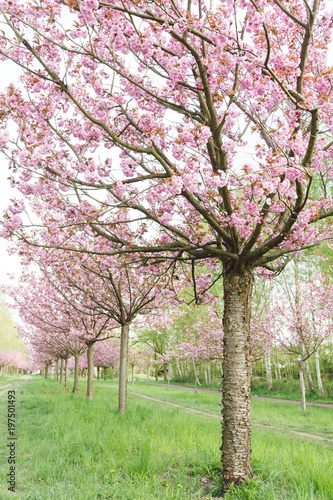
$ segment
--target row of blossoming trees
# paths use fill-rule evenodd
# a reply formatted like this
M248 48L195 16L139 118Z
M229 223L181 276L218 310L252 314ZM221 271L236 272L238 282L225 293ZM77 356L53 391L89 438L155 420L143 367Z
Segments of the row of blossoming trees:
M0 7L3 30L0 36L0 57L22 68L22 77L0 94L1 148L12 171L12 181L30 206L27 220L23 199L13 201L5 215L3 235L36 247L33 259L40 259L38 248L71 252L79 262L88 257L88 271L109 292L111 306L105 304L102 286L97 300L75 272L70 269L70 293L65 293L65 278L59 279L58 293L67 299L69 311L90 311L79 328L76 319L69 329L90 348L116 323L121 325L120 379L124 381L124 363L129 325L139 313L152 306L148 290L144 298L124 299L111 259L120 255L145 270L143 278L156 279L154 267L164 265L171 284L156 284L157 300L170 300L187 262L197 301L196 264L223 268L224 322L223 353L223 488L252 476L250 408L250 325L252 288L255 269L282 270L291 254L333 236L331 226L324 221L333 215L330 180L332 176L332 70L327 65L327 53L332 34L332 19L322 0L227 0L223 2L171 0L38 0L32 3L21 0L2 0ZM65 310L54 326L60 335L68 335ZM125 386L120 391L120 404L124 406Z

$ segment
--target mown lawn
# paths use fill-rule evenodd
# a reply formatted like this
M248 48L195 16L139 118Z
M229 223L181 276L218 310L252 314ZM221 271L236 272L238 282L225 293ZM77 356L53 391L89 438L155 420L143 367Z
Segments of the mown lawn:
M5 442L7 437L6 418L6 397L1 395L1 420L0 432L2 444L0 499L75 500L112 499L116 500L177 499L210 499L220 496L220 454L219 450L221 429L219 419L186 413L182 410L143 400L129 392L128 411L124 417L117 412L117 393L115 385L101 381L95 384L95 399L91 401L84 398L85 382L80 380L80 395L75 397L53 380L44 381L39 375L21 385L17 392L17 488L15 494L7 492L6 479L8 468ZM329 471L333 470L333 446L327 442L317 442L253 427L253 463L255 480L225 498L260 500L283 499L332 499L333 478ZM331 410L317 409L330 420Z

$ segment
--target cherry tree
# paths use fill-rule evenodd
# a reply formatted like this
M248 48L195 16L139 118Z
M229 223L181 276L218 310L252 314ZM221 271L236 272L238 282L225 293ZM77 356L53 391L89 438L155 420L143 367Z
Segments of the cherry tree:
M114 252L135 253L148 259L181 259L193 265L204 258L209 266L215 258L222 264L224 293L223 427L222 453L224 489L251 476L250 377L250 332L251 298L254 268L263 266L272 270L284 268L287 256L331 236L331 228L322 221L333 214L330 190L332 147L332 72L326 61L333 22L323 0L228 0L224 2L169 0L162 2L155 0L38 0L33 3L16 0L3 0L0 7L5 28L0 41L0 55L22 66L23 74L19 86L12 85L1 95L2 147L13 171L13 182L25 196L43 198L52 209L59 205L81 225L83 217L91 229L118 247ZM141 229L141 240L119 237L119 227L107 223L107 216L121 207L129 209L128 215ZM4 237L21 230L23 203L19 200L12 204L4 219ZM37 245L33 233L23 235ZM58 247L67 248L66 241L60 238ZM147 229L160 231L157 239ZM19 136L13 137L13 122Z

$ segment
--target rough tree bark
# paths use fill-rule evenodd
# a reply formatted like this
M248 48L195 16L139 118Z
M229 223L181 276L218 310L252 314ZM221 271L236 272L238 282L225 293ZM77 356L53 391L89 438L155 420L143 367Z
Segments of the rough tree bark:
M93 398L93 390L94 368L94 343L92 342L88 342L86 343L87 347L87 361L88 365L87 374L88 374L87 381L87 396L91 401Z
M121 338L120 353L119 376L119 387L118 404L118 408L119 412L124 414L126 413L127 393L127 365L128 351L129 329L129 324L125 322L121 329Z
M253 282L253 270L247 267L237 268L224 266L224 311L223 374L222 397L223 405L222 414L223 418L222 427L222 443L223 489L227 490L232 482L237 486L247 478L252 478L251 455L251 432L250 413L251 403L250 380L251 369L250 356L250 326L251 298Z

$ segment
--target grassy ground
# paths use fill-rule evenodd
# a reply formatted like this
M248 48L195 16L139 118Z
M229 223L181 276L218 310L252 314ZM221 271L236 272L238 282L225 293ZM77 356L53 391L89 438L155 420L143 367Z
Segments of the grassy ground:
M279 426L333 438L333 409L320 408L308 405L305 414L301 411L300 406L277 402L254 400L252 402L252 422L257 423ZM130 383L127 390L151 396L161 400L168 401L207 412L217 414L221 413L218 403L222 395L209 393L198 393L195 395L192 391L149 385L148 387L142 382L136 382L133 387ZM101 381L96 384L106 384L117 391L117 381Z
M85 382L80 380L80 395L75 397L65 390L55 381L36 377L22 384L17 393L17 489L15 494L6 492L7 450L1 456L0 499L29 500L88 500L103 499L122 500L175 499L204 500L218 497L220 493L220 423L217 419L186 413L182 410L139 399L129 392L128 413L124 416L117 414L117 393L114 383L100 381L95 384L95 397L92 402L84 398ZM333 478L329 471L333 470L333 446L326 442L318 443L253 427L253 464L255 480L228 495L225 499L260 500L332 499ZM3 449L7 437L6 420L6 398L1 396L0 435ZM210 411L217 402L205 398L216 395L200 393L197 397L196 405L203 405ZM324 431L324 417L316 428L320 413L312 421L308 421L308 429ZM280 425L297 409L293 407L281 414ZM310 408L319 411L329 422L331 409ZM181 404L194 404L184 399L193 396L187 391L182 391L183 396ZM270 418L269 405L265 405L260 418ZM158 397L157 388L149 388L151 396ZM175 391L158 388L170 397ZM144 392L144 385L133 387L138 392ZM271 414L278 414L283 405L273 409ZM300 427L302 421L294 417Z
M282 378L280 381L273 379L273 389L270 393L267 388L267 383L265 379L252 378L252 395L274 397L286 399L293 399L300 400L300 396L299 381L295 379L290 379ZM323 380L324 396L322 399L319 395L317 386L315 384L315 393L310 395L307 391L306 398L310 402L312 401L333 402L333 380ZM221 384L217 384L216 381L207 387L204 382L197 388L218 390L221 388ZM179 378L169 383L183 385L194 388L194 382L189 383L189 382L182 383ZM159 379L158 383L168 384L163 379Z

